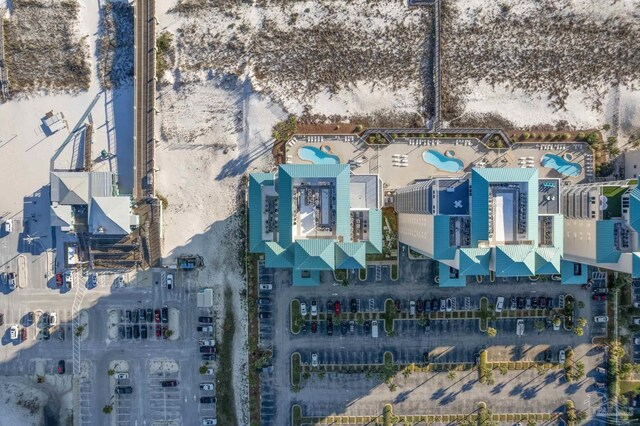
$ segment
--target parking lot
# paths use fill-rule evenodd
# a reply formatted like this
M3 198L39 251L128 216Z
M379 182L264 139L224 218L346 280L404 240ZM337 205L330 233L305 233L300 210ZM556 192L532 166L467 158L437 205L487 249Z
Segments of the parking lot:
M262 415L273 424L286 424L292 400L322 415L341 412L364 414L378 413L383 403L400 399L407 409L418 406L418 395L435 403L430 412L458 412L471 407L461 396L467 392L477 392L476 400L486 399L487 387L477 383L477 372L458 385L459 398L422 394L397 377L398 391L392 392L376 378L368 378L361 374L327 373L326 377L303 379L300 392L283 391L291 387L289 370L291 353L300 352L302 363L311 363L311 355L316 353L319 364L381 364L385 352L391 352L396 363L420 363L427 351L430 363L472 363L479 350L487 349L490 359L497 361L544 361L551 353L551 362L557 362L559 350L572 347L582 354L589 351L591 337L599 331L592 320L599 308L592 298L592 292L577 286L563 286L556 282L533 282L527 279L512 280L481 284L472 283L462 288L440 288L429 279L434 274L431 261L407 260L405 255L401 260L400 279L392 282L389 267L369 267L366 282L360 281L356 274L349 273L349 286L343 286L333 280L332 274L323 274L320 287L292 288L290 278L282 271L260 270L261 283L270 283L277 292L277 299L266 291L259 293L259 298L270 298L270 303L261 308L259 312L269 312L270 318L261 318L261 341L273 345L275 353L273 372L261 374L263 391L268 397ZM562 328L554 330L551 319L555 312L560 312L561 295L572 294L580 306L578 315L589 320L582 337ZM559 386L560 377L550 372L542 385L537 385L538 392L544 388L545 398L537 398L527 403L530 411L556 410L566 400L568 385ZM500 296L505 298L502 313L489 314L489 326L496 329L497 335L490 339L479 327L479 317L472 318L480 311L480 297L488 297L491 312ZM516 372L504 378L496 372L496 395L503 395L506 388L525 389L535 376ZM401 320L394 320L394 334L386 336L382 316L387 298L399 302ZM294 298L306 303L307 312L305 324L297 334L291 333L291 302ZM576 405L580 407L581 399L596 391L582 383L569 388L576 396ZM504 404L501 409L512 412L516 400L530 399L532 391L507 393L512 405ZM446 374L421 373L421 382L441 382L445 390ZM421 301L423 312L411 315L411 301ZM372 337L370 325L372 319L379 321L379 337ZM523 320L523 335L516 334L518 319ZM333 325L333 333L327 334L327 319L330 315ZM350 314L353 298L359 314ZM317 314L311 315L312 300ZM442 312L440 299L447 301ZM336 315L336 301L340 306L340 313ZM427 324L420 316L431 317ZM343 401L358 401L347 405Z

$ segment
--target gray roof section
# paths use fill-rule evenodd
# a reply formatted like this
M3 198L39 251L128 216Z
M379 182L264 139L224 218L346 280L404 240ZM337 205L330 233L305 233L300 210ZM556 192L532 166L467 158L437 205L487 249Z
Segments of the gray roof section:
M130 233L131 219L130 201L129 197L123 196L117 197L93 197L89 209L89 232L93 234L104 235L125 235Z
M350 204L351 209L379 209L381 198L380 192L379 179L377 175L351 175L350 184Z
M112 195L112 173L107 171L100 172L51 172L50 176L51 192L51 202L63 205L87 205L91 197L103 197Z

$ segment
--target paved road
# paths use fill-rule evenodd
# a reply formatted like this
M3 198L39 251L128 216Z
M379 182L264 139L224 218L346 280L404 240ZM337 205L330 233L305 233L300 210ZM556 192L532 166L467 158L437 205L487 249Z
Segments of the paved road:
M323 415L348 411L363 414L378 412L383 402L392 401L402 392L390 393L376 378L369 380L360 375L341 375L318 382L316 378L304 383L301 392L293 393L290 388L290 354L298 350L303 356L303 362L309 362L311 353L319 353L320 362L341 363L354 362L359 363L380 362L384 351L391 351L398 361L417 361L427 349L436 361L448 362L473 361L473 355L480 347L488 346L491 360L542 359L545 350L550 347L555 357L558 349L570 345L579 349L580 353L589 352L589 328L581 338L569 332L545 331L539 334L535 331L534 320L526 320L525 335L517 338L515 319L500 320L496 324L498 336L490 340L478 330L478 320L454 320L432 321L431 331L427 333L414 321L396 322L396 336L388 337L382 331L377 339L365 334L360 326L356 326L356 333L343 336L338 325L333 336L327 336L322 322L317 334L303 334L295 336L290 333L289 304L292 298L303 297L306 301L317 299L322 310L327 300L343 300L343 311L349 307L344 303L352 297L361 299L361 306L368 307L368 300L373 299L377 309L382 309L382 302L387 297L400 296L403 300L451 297L462 299L468 295L477 302L479 295L487 295L492 301L498 296L550 296L557 300L557 295L571 292L587 306L580 312L586 319L591 317L590 293L577 286L563 286L556 282L532 283L527 280L504 282L500 280L493 284L471 284L465 288L453 289L441 289L431 281L433 274L430 262L408 260L402 257L400 281L390 281L388 267L380 281L375 281L375 272L371 271L365 284L352 277L350 286L332 285L329 274L324 276L325 282L315 288L293 288L289 274L282 271L275 271L273 282L273 322L267 326L269 330L275 350L273 374L264 374L268 379L267 391L274 425L289 424L290 408L293 401L300 402L315 413ZM493 391L495 396L506 395L506 402L498 408L508 412L509 404L536 409L543 411L556 409L557 402L566 400L567 395L574 395L579 406L595 391L591 385L593 377L570 389L555 384L527 385L529 378L521 375ZM436 404L424 406L435 412L452 412L467 408L461 401L468 387L461 383L456 391L456 397L437 394L430 395L438 389L430 386L426 390L409 392L403 400L405 409L413 412L418 400L428 398ZM475 385L473 400L479 400L493 388ZM401 379L404 391L413 388L413 381ZM436 376L429 383L448 381L447 377ZM532 399L535 390L547 396ZM496 372L496 383L500 384L503 378ZM530 389L523 393L509 388ZM592 367L599 361L593 357ZM367 411L375 406L374 412Z

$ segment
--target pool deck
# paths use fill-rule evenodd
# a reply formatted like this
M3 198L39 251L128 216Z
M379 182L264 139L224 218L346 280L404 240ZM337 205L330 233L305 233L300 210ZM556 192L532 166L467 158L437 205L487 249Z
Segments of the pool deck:
M352 170L356 174L379 174L387 190L394 190L418 180L437 177L459 177L471 171L472 167L538 167L540 178L560 178L568 184L573 184L593 181L593 174L587 174L593 167L593 154L587 143L581 142L569 142L547 143L540 142L516 143L509 148L491 149L475 138L399 138L390 144L368 145L355 135L296 135L287 145L287 162L297 164L310 164L298 156L298 151L301 146L330 147L330 153L339 157L341 163L353 162ZM540 163L541 157L548 153L562 156L569 153L573 156L571 162L579 163L582 167L581 175L574 177L562 176L553 169L542 167ZM442 171L424 161L422 157L423 152L432 149L444 154L448 150L453 150L456 157L464 163L464 169L456 173ZM407 158L403 168L394 158Z

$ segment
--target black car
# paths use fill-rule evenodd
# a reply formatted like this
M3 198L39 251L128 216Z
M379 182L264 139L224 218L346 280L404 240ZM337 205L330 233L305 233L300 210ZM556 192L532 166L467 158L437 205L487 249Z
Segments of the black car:
M553 323L551 318L549 317L548 316L545 320L545 325L547 329L551 329L553 327Z
M131 394L132 392L132 387L130 386L119 386L115 388L115 393L118 394Z
M538 303L539 301L537 297L533 297L532 300L532 309L538 309Z
M552 356L550 348L545 351L545 362L549 363L550 361L551 363L551 356Z
M419 315L420 314L424 312L424 302L420 299L419 298L416 302L416 311Z
M431 304L429 300L425 300L424 303L424 311L426 312L430 312L431 310Z
M132 318L132 322L134 323L138 323L139 318L138 317L138 310L134 309L131 313Z
M42 336L44 340L49 340L50 338L50 333L48 328L44 328L42 331Z
M120 339L124 339L125 337L125 329L124 325L120 325L118 328L118 334Z
M148 335L147 327L146 325L142 325L140 331L142 340L143 339L147 339Z
M427 317L427 319L425 319L424 332L426 333L430 331L431 329L430 325L430 321Z
M357 300L354 298L353 297L350 301L350 309L352 313L357 313L358 311L358 307Z
M257 301L258 305L270 305L271 303L270 299L268 298L258 298Z
M539 299L539 306L541 309L545 309L546 307L546 298L541 296Z
M146 322L148 323L152 323L153 321L153 309L149 308L147 309L146 310Z
M423 356L422 361L423 363L428 364L429 362L429 353L430 352L426 351L424 353L423 351Z
M132 337L132 328L131 326L127 326L126 329L126 337L127 339L131 339Z
M434 298L434 299L431 300L431 310L434 311L434 312L439 310L439 300Z
M202 360L208 361L215 360L216 360L216 354L202 354L201 356Z
M341 333L342 335L346 335L348 331L348 323L346 321L342 321L341 324Z
M329 336L333 335L333 321L331 317L328 317L327 320L327 335L329 335Z
M65 362L64 360L60 360L58 363L57 370L58 374L64 374L66 370L65 366Z
M202 316L200 317L199 317L198 321L201 323L211 324L213 322L213 318L212 317L208 317Z
M132 314L130 310L126 310L125 313L125 318L127 322L131 322Z
M517 301L516 297L512 296L511 295L510 302L510 309L513 310L517 309Z
M162 323L168 323L168 306L167 308L166 306L162 308L161 313Z
M524 309L525 305L525 302L523 297L518 297L517 300L517 309Z
M136 340L137 339L140 337L140 330L139 325L135 324L133 328L133 336Z
M553 298L549 297L547 297L546 300L546 304L548 309L553 309Z
M328 313L333 313L334 311L334 306L333 302L329 300L326 304L327 312Z
M176 387L177 385L177 381L175 380L165 380L161 382L161 386L164 387Z
M199 349L200 353L216 353L216 347L212 346L200 346Z
M140 308L139 311L139 321L141 322L145 322L146 320L146 312L144 308Z
M367 334L371 332L371 322L368 320L364 322L364 330L366 334Z
M216 397L208 396L204 396L200 397L200 403L206 404L215 403L216 403Z

